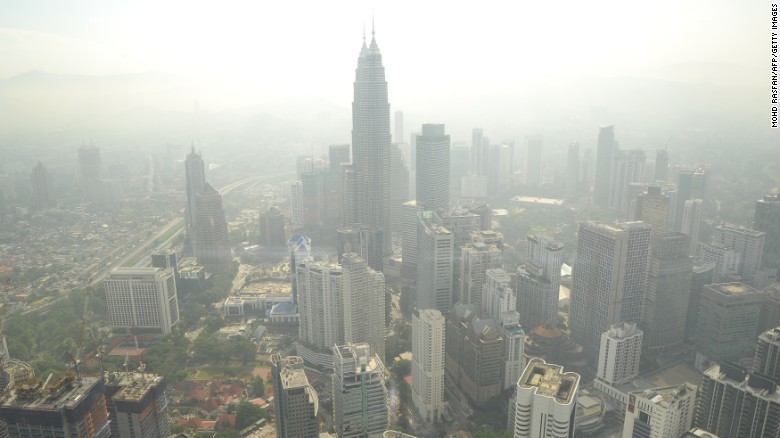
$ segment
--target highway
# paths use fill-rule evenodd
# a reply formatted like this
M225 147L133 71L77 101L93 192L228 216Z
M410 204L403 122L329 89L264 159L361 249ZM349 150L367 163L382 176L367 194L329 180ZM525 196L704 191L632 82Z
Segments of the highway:
M117 259L104 265L102 262L91 265L90 268L100 266L106 266L100 271L92 274L90 286L96 285L103 281L105 278L115 267L124 266L131 260L143 253L148 253L154 249L160 244L159 239L166 235L172 229L179 227L181 228L165 240L172 240L174 236L183 231L185 227L183 226L184 218L178 218L171 221L160 229L153 235L144 241L138 244ZM286 176L293 176L295 172L279 172L277 173L267 174L260 176L247 177L229 184L219 190L220 194L225 195L238 188L250 183L256 183L275 179ZM54 304L68 296L70 291L65 291L62 295L56 299L35 308L28 309L22 312L23 315L42 312L52 307ZM92 269L88 272L94 272Z

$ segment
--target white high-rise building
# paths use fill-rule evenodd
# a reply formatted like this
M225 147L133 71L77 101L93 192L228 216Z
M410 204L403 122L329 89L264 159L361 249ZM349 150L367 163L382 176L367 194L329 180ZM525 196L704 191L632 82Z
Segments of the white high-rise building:
M415 309L412 320L412 361L411 365L412 381L412 400L420 416L428 423L437 423L444 411L445 340L445 319L437 309Z
M290 185L291 195L290 199L291 203L291 223L294 225L304 225L304 213L303 190L303 185L301 181L295 181Z
M334 427L339 438L380 438L387 428L388 421L387 392L384 382L385 367L377 355L370 353L370 347L366 344L333 345L333 369L332 384L334 420Z
M453 278L454 234L444 226L442 220L435 212L429 211L418 212L418 229L417 254L418 262L417 267L418 307L423 308L436 308L445 315L449 313L452 303Z
M630 200L628 194L629 184L641 181L645 159L645 153L641 150L638 149L629 151L619 150L614 154L610 175L609 194L609 208L615 209L626 217L630 206Z
M502 252L495 244L488 244L478 241L473 241L460 248L459 268L460 292L459 302L464 305L469 304L474 304L480 307L483 307L483 287L487 270L499 268L502 266ZM484 307L480 310L484 311Z
M482 306L483 312L490 318L500 321L505 312L511 311L516 312L517 295L511 285L511 278L507 272L503 269L498 268L496 269L487 269L485 272L485 282L482 295L483 299Z
M526 137L527 151L525 170L525 184L532 187L537 187L541 185L543 176L542 171L542 159L543 137L540 135Z
M344 335L345 341L354 343L361 342L367 343L371 348L372 353L384 358L385 350L385 281L383 273L375 271L368 266L367 262L353 252L344 254L342 260L344 319Z
M401 205L401 228L400 230L402 238L402 256L401 277L407 282L416 284L417 278L417 253L418 249L417 244L419 220L417 216L420 210L415 200L411 200Z
M525 333L519 322L519 313L515 310L510 310L502 313L500 320L501 332L501 337L503 341L502 361L503 389L509 389L516 385L526 365L526 360L524 354L524 349Z
M562 260L563 244L543 235L528 235L527 240L527 257L524 265L518 268L518 295L517 309L521 316L521 323L531 331L539 325L555 324L557 320L560 285L560 275Z
M637 324L630 322L622 322L611 327L601 335L601 345L599 355L597 374L598 379L610 385L617 385L627 383L638 376L642 344L643 332L637 328Z
M739 253L740 260L738 273L744 282L753 285L757 273L761 268L766 233L728 224L724 224L715 227L712 240L714 246L729 248ZM715 281L722 281L723 279Z
M571 372L564 373L562 366L546 363L543 359L533 358L528 363L522 375L518 381L515 404L514 438L568 438L574 435L574 414L580 378L578 374Z
M622 437L627 438L639 437L656 438L681 437L692 427L697 391L697 387L688 383L684 383L680 385L656 388L630 393L627 406Z
M119 267L112 270L104 281L108 312L109 323L111 327L129 329L134 327L142 329L152 329L159 330L162 335L170 334L173 326L179 322L179 311L175 278L172 269Z

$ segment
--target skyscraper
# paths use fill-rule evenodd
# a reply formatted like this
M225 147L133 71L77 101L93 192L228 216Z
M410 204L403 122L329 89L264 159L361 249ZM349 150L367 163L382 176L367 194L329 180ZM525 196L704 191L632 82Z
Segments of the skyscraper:
M414 309L412 320L412 361L411 365L412 383L412 400L420 416L428 423L438 422L444 410L444 378L445 356L445 319L439 311L434 309Z
M547 236L541 235L528 235L527 240L527 257L524 265L518 267L518 274L517 309L520 314L520 322L530 331L540 325L555 324L557 320L560 285L560 273L562 262L563 245Z
M542 172L542 161L543 139L544 138L540 135L526 137L527 151L525 173L525 182L527 186L534 187L541 185L543 175Z
M206 271L213 274L218 273L226 273L231 270L233 262L228 234L227 225L221 194L214 189L210 184L206 183L202 191L195 194L194 213L194 250L198 263L204 267Z
M516 311L516 303L517 299L516 294L511 285L511 278L507 272L503 269L498 268L496 269L487 269L485 272L485 280L482 294L483 300L481 306L483 313L490 318L500 321L505 312Z
M487 165L483 165L483 150L486 139L483 134L483 129L479 128L474 128L472 131L471 158L471 170L482 176L486 176Z
M757 339L753 364L753 371L761 373L775 379L780 379L780 327L776 327L762 333Z
M687 169L681 170L678 174L677 192L673 212L673 216L672 231L681 231L685 201L692 199L701 199L706 201L709 178L709 172L704 168L700 167L695 169Z
M762 293L742 283L706 284L702 292L695 343L697 353L713 361L735 361L753 356L754 352L755 340L763 297Z
M701 296L704 286L712 283L714 267L714 263L705 261L701 259L694 259L692 269L689 298L686 321L685 336L686 340L692 340L695 336L697 327L700 308Z
M31 181L36 201L37 208L45 209L49 208L53 205L52 198L52 190L51 181L47 170L40 161L33 169L31 175Z
M385 353L385 279L381 271L376 271L370 268L365 260L359 257L355 252L343 254L341 263L343 279L344 329L344 338L347 343L365 343L370 346L372 354L384 357Z
M681 233L663 232L653 234L648 272L647 285L642 314L641 326L645 333L645 347L651 349L667 348L682 343L684 338L693 264L688 254L688 237Z
M627 218L630 208L629 186L633 183L640 182L645 161L645 155L642 150L637 149L633 150L617 150L613 156L609 187L609 196L608 207L616 210L618 213Z
M319 432L318 412L319 408L318 395L307 379L305 372L303 359L296 356L282 357L278 354L272 354L271 359L272 365L271 372L275 398L274 403L277 438L308 438L317 436Z
M654 174L654 181L659 182L663 182L667 181L668 177L669 158L667 149L658 149L656 152L656 156Z
M766 235L766 233L728 224L723 224L715 227L712 240L712 246L729 249L739 254L739 263L737 273L745 282L752 285L761 266ZM718 269L716 260L711 260L716 262L716 276L715 281L723 281L726 279L721 278L717 278Z
M402 226L400 230L402 237L402 256L401 277L407 283L417 284L417 253L418 249L417 244L419 220L417 215L420 211L415 199L402 204L401 209L401 218Z
M694 425L722 438L760 438L780 436L780 394L777 390L777 382L758 373L748 373L745 369L730 363L723 363L710 367L704 374L697 398Z
M195 233L195 196L203 191L206 184L204 163L201 154L196 153L193 146L190 153L186 157L185 161L186 197L186 212L187 236L190 240L190 244L194 247Z
M384 382L385 368L380 358L375 354L371 354L369 346L365 344L333 345L333 375L332 379L333 391L334 427L339 438L365 438L380 437L387 428L388 418L388 411L386 403L387 391Z
M259 216L260 244L265 246L280 247L286 246L287 240L285 236L284 217L278 208L274 207L270 207L267 212L261 212Z
M681 232L689 236L689 255L694 256L697 252L699 241L699 233L702 217L703 201L700 199L691 199L684 202L684 208L681 228Z
M622 438L644 437L655 438L682 437L692 426L697 391L697 387L687 382L679 385L655 388L642 391L636 391L629 394L628 405L625 416Z
M108 313L109 324L114 328L129 329L133 327L158 330L163 335L168 335L179 320L179 311L176 285L172 269L162 270L158 268L128 268L120 267L112 270L104 281Z
M445 134L444 124L423 124L422 129L422 134L417 137L416 145L417 161L416 194L417 204L424 209L436 211L440 213L447 209L449 205L449 177L450 155L450 136Z
M576 199L581 192L580 179L580 160L579 143L575 142L571 142L568 147L565 190L565 199L570 202Z
M609 207L609 203L610 177L614 155L617 150L617 144L614 137L614 126L602 126L599 131L596 157L595 182L593 193L593 202L597 205L603 208Z
M636 206L634 218L636 220L642 221L651 225L654 233L666 231L669 218L669 197L661 192L660 186L648 186L646 192L639 195L636 201Z
M393 143L391 147L391 200L392 228L397 233L401 233L402 223L402 205L410 200L409 183L409 170L402 153L401 149L397 143Z
M291 206L291 224L302 226L304 222L303 185L301 181L293 181L290 186L291 194L290 198Z
M459 288L460 296L458 301L462 304L475 304L483 311L485 310L483 306L483 286L486 280L486 271L492 269L500 268L502 265L502 251L494 244L488 244L478 241L474 241L465 245L460 248L459 266L459 279L460 283Z
M148 373L122 372L111 372L106 374L105 391L106 403L109 416L112 437L121 438L150 437L162 437L170 435L167 410L168 403L165 396L165 384L163 376Z
M757 201L755 205L755 216L753 225L753 229L762 232L766 234L762 264L763 268L775 268L780 267L780 195L774 194L772 195L765 195L762 199Z
M575 263L573 268L572 279L570 322L573 340L584 347L587 356L595 358L598 352L598 340L602 332L611 325L621 321L640 322L646 286L651 227L643 222L627 222L614 226L593 222L581 222L579 229Z
M439 215L431 211L422 211L418 213L417 266L418 307L437 309L445 315L449 314L452 303L453 286L454 234L445 227Z
M612 326L601 334L597 373L597 381L612 385L626 384L638 376L643 340L643 332L637 328L637 323L622 322Z
M381 54L372 31L372 37L369 47L364 41L360 52L354 85L354 96L352 108L353 123L352 136L352 165L354 172L354 183L348 189L354 193L355 204L343 206L343 208L354 208L356 221L383 230L384 234L384 250L386 254L392 253L391 202L391 167L390 162L391 146L390 119L387 86Z
M373 228L363 224L350 224L337 228L338 243L338 257L340 264L344 254L351 252L355 253L368 263L371 268L379 272L383 271L383 231ZM347 245L351 248L348 250Z
M522 375L518 381L515 403L514 438L548 437L553 438L563 438L572 437L574 432L574 413L579 386L580 378L578 374L571 372L564 373L562 366L546 363L543 359L533 358L528 363Z

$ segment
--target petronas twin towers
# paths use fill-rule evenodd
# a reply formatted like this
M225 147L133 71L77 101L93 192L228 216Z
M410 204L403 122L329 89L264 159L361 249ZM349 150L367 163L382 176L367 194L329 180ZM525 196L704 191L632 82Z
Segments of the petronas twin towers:
M383 237L383 254L392 253L391 223L390 166L391 143L390 124L390 106L388 100L387 84L381 54L372 31L371 45L366 45L365 38L360 52L354 85L352 145L352 177L345 180L346 197L353 202L344 202L344 208L352 211L344 211L344 217L352 219L345 222L355 221L382 231Z

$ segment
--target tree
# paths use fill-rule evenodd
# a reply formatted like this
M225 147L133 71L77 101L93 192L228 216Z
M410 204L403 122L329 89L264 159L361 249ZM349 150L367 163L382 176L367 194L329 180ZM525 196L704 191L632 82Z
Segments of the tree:
M261 407L247 401L243 401L238 404L236 411L236 429L241 430L251 425L257 421L265 417L265 412Z
M250 382L250 385L252 389L252 393L253 397L261 397L265 395L265 383L262 377L258 376L254 376Z

